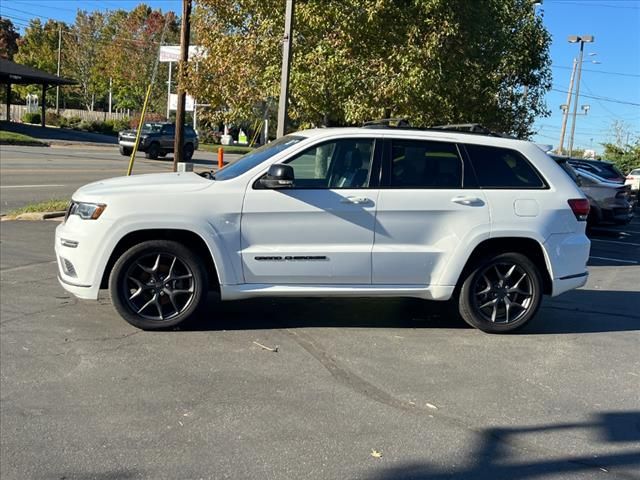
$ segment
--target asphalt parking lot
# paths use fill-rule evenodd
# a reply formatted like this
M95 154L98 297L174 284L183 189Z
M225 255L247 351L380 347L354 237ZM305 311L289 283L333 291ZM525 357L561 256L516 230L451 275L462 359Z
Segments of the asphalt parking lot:
M57 284L52 238L57 221L0 223L0 479L298 479L514 479L518 478L571 479L640 478L640 218L628 226L593 229L589 283L583 288L546 301L536 319L517 335L490 335L468 328L443 305L412 300L373 300L297 299L219 303L212 296L206 313L177 331L139 332L118 317L105 294L98 302L76 301ZM16 202L17 189L2 189L3 202ZM18 185L20 180L1 171L3 185ZM65 177L76 181L77 170Z

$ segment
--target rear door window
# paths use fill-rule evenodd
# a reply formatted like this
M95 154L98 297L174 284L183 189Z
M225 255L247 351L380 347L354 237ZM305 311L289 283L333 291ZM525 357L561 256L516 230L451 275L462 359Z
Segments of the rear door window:
M455 144L440 142L413 140L397 140L393 139L391 147L391 167L390 184L391 188L436 189L457 189L462 188L463 165Z
M481 188L506 189L541 189L547 186L535 169L524 156L515 150L490 146L466 144L465 147L469 155Z

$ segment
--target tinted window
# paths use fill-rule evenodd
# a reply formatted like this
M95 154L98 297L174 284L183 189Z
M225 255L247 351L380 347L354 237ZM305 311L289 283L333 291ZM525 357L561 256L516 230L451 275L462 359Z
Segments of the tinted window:
M373 139L345 139L321 144L309 149L287 162L294 170L296 188L330 188L334 189L347 188L365 188L368 184L372 162L373 146Z
M392 140L391 186L397 188L425 188L429 189L462 188L462 163L455 145L450 143L411 140Z
M162 133L166 135L175 135L175 125L164 125L162 128Z
M214 177L215 180L226 180L234 178L246 172L275 155L284 150L291 147L304 139L304 137L298 136L287 135L263 146L243 156L239 160L217 172Z
M480 187L487 188L512 188L516 189L543 188L545 184L537 173L525 158L518 152L514 150L488 146L476 145L465 145L471 159Z

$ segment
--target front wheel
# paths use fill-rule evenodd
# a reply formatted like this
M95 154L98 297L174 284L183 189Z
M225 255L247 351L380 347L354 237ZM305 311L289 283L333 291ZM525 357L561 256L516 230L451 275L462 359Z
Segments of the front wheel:
M157 159L161 152L160 147L158 143L155 142L150 145L145 153L145 157L149 159Z
M183 152L183 156L185 160L185 161L189 162L192 158L194 153L194 148L193 144L189 143L184 146Z
M110 294L115 308L122 317L133 326L146 330L152 330L172 327L182 322L192 315L206 301L207 287L207 273L200 258L185 246L175 241L161 240L153 240L140 243L126 251L116 262L111 273L109 281Z
M124 156L130 156L132 152L132 147L130 147L120 146L119 149L120 154Z
M461 287L458 301L459 313L468 324L485 332L494 333L510 332L522 327L534 317L540 305L542 296L542 282L539 270L526 256L518 253L503 253L480 263L468 273Z

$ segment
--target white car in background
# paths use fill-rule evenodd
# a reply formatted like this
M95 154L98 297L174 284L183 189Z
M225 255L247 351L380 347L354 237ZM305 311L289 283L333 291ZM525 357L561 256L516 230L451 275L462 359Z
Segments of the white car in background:
M639 203L640 201L640 168L638 168L633 170L626 176L625 185L630 185L632 193L636 195Z
M109 287L114 306L124 319L142 330L172 327L192 316L205 302L208 291L216 290L223 301L265 296L410 297L440 301L455 300L462 318L471 325L487 332L507 332L523 326L537 313L544 294L554 296L586 284L590 243L584 232L590 204L575 184L555 162L532 142L440 129L420 130L379 124L368 127L307 130L282 137L213 174L166 173L116 178L92 183L74 192L66 219L56 230L55 245L62 287L81 298L96 299L100 288Z

